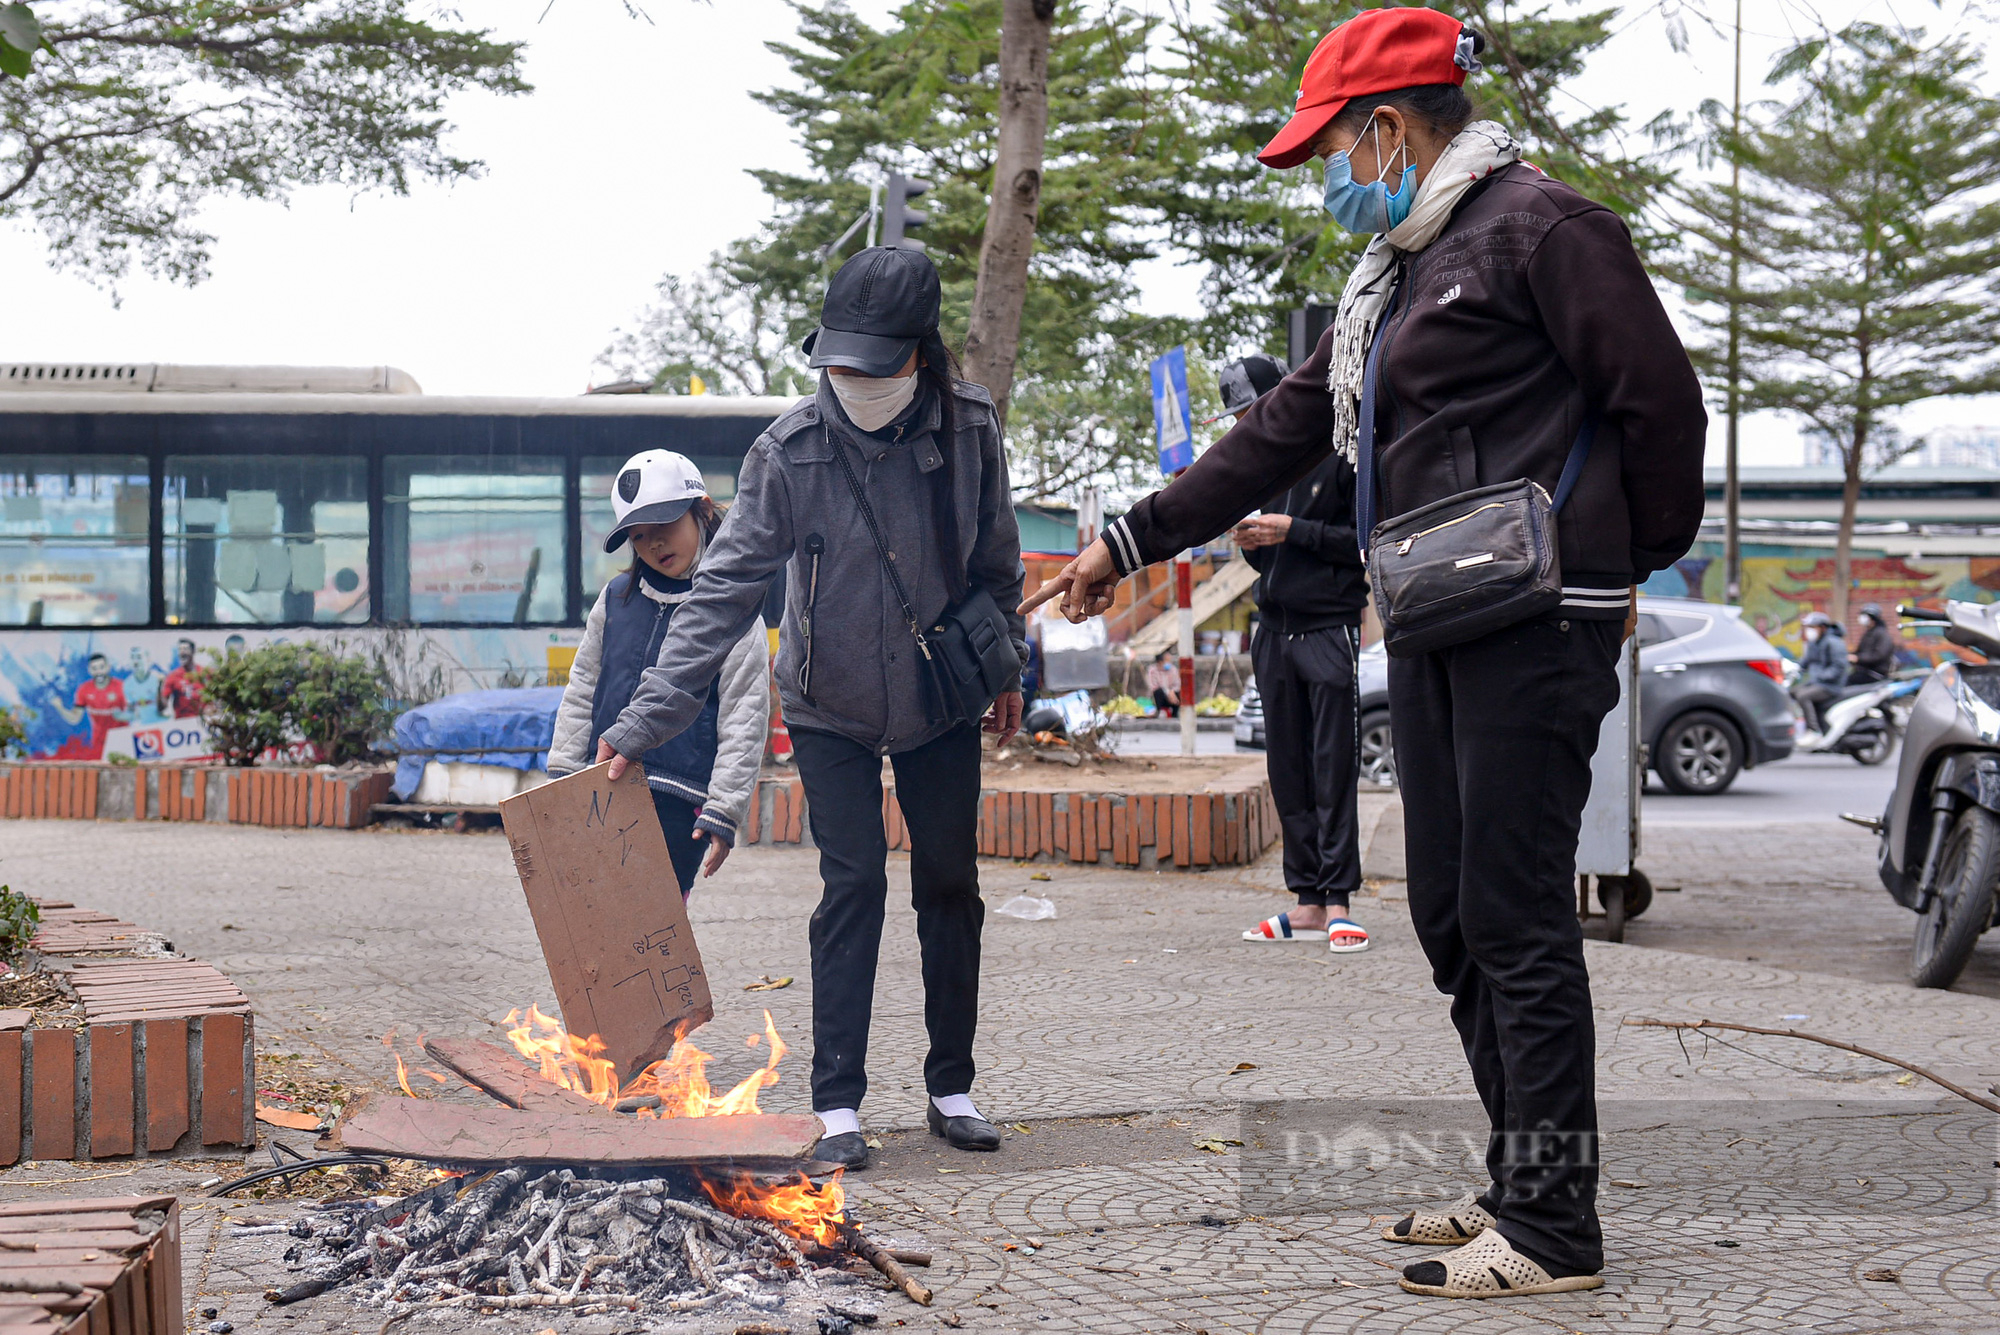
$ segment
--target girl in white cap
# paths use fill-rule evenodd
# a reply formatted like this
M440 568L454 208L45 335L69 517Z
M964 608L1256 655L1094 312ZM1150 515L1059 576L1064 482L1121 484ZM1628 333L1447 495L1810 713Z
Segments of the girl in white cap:
M632 565L605 585L591 613L559 709L548 765L553 777L591 765L599 737L628 705L644 672L655 663L675 613L687 597L704 552L722 519L697 468L684 455L652 449L628 459L614 481L611 498L615 523L604 544L608 553L631 540ZM753 793L769 725L768 637L760 617L741 637L725 660L701 716L692 727L641 756L682 895L690 894L698 868L711 877L727 859Z

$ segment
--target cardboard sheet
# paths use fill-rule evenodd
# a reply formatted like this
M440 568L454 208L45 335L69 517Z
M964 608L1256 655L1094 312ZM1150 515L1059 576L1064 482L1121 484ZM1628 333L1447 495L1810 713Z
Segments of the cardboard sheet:
M676 1036L710 1020L714 1014L709 987L645 777L636 764L614 785L604 763L502 801L501 815L567 1029L579 1037L600 1036L623 1084L667 1053Z

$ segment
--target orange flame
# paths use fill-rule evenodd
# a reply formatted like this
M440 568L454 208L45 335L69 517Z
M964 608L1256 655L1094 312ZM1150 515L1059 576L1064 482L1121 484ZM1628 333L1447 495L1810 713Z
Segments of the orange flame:
M839 1181L843 1170L837 1170L826 1183L815 1185L803 1172L780 1184L761 1183L745 1175L717 1179L705 1173L697 1173L697 1180L716 1207L740 1217L765 1219L806 1240L830 1247L840 1240L839 1224L844 1220L844 1191Z
M567 1032L561 1022L531 1005L524 1018L518 1009L506 1016L507 1034L517 1051L536 1065L545 1080L609 1107L622 1098L656 1096L659 1109L641 1108L637 1116L671 1118L760 1114L759 1092L778 1081L777 1065L788 1051L767 1008L764 1013L764 1034L746 1039L747 1048L763 1043L768 1051L767 1063L719 1096L705 1074L712 1055L684 1039L677 1041L667 1056L622 1085L599 1036L579 1037ZM845 1195L838 1175L818 1186L802 1173L777 1184L736 1173L718 1177L696 1172L705 1194L720 1208L743 1217L765 1219L806 1240L830 1246L838 1241Z
M788 1051L768 1010L764 1014L768 1062L725 1093L716 1095L705 1074L712 1055L684 1039L675 1043L666 1058L652 1064L628 1083L620 1083L614 1063L602 1056L606 1045L596 1034L583 1039L566 1031L560 1021L531 1006L524 1020L517 1009L506 1016L508 1038L523 1056L537 1064L543 1079L609 1107L621 1098L657 1096L661 1104L657 1112L642 1108L640 1116L693 1117L760 1113L758 1093L778 1080L777 1064Z

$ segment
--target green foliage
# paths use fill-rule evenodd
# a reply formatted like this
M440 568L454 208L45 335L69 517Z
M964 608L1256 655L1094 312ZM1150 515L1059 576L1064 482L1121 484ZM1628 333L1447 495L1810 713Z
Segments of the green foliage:
M276 644L216 657L200 671L205 721L218 749L236 765L253 765L267 751L303 742L319 762L337 764L367 756L371 743L385 733L392 722L387 677L377 659L316 644Z
M1960 37L1926 44L1922 32L1860 23L1782 53L1768 81L1785 89L1785 100L1748 107L1741 134L1732 134L1727 107L1706 105L1696 145L1742 170L1740 244L1730 241L1731 195L1726 183L1683 194L1684 244L1669 265L1708 337L1696 352L1704 370L1722 370L1733 295L1740 321L1744 407L1788 411L1840 446L1853 476L1889 461L1901 448L1883 415L1918 399L2000 390L2000 205L1990 194L2000 179L2000 103L1980 92L1980 54Z
M413 179L449 181L475 173L481 164L445 150L443 106L451 95L476 88L505 95L528 91L518 72L519 43L495 42L486 31L445 28L408 16L409 0L300 0L270 5L217 4L212 0L74 0L47 16L41 33L51 57L0 81L0 220L32 221L48 236L53 263L115 278L136 258L149 270L190 283L205 277L210 237L194 224L196 206L216 194L283 200L294 186L328 184L405 193Z
M26 734L16 711L0 708L0 756L14 755L24 753L26 744Z
M1359 11L1354 1L1220 0L1207 23L1170 4L1164 21L1123 0L1070 1L1058 8L1049 60L1049 126L1040 214L1008 429L1018 499L1067 498L1089 481L1142 486L1156 480L1147 362L1176 343L1187 343L1198 417L1215 411L1213 365L1254 348L1284 353L1285 311L1336 296L1362 241L1330 225L1321 207L1318 167L1271 173L1253 158L1290 112L1305 59L1327 28ZM692 375L732 392L799 393L811 384L796 345L813 326L826 279L842 257L819 254L868 208L869 185L897 170L935 183L919 204L932 218L918 233L942 272L947 341L962 343L991 190L998 100L999 0L907 0L879 30L835 0L796 0L798 38L769 45L786 60L793 78L759 99L788 119L808 160L804 171L753 170L773 201L774 217L762 232L726 248L698 273L664 279L652 310L605 354L617 374L683 392ZM1524 11L1498 10L1488 70L1471 85L1477 102L1521 133L1538 162L1627 212L1638 209L1651 178L1619 153L1616 111L1552 112L1553 88L1606 39L1611 10L1576 13L1552 0ZM1190 317L1149 317L1139 309L1132 267L1151 259L1193 264L1202 275L1202 311Z
M16 960L31 941L41 920L39 907L25 895L13 892L9 886L0 885L0 960Z
M18 79L27 77L31 71L34 53L47 49L40 22L27 4L18 2L0 6L0 75Z

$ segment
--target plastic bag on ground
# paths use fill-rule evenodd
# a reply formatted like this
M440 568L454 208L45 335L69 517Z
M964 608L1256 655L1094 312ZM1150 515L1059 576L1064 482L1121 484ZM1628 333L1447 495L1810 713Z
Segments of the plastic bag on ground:
M1025 894L1019 894L997 907L994 911L999 914L1030 921L1054 919L1057 915L1055 905L1052 900Z

